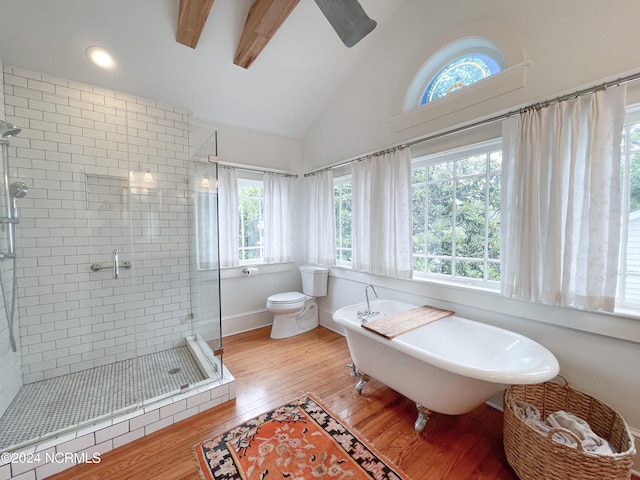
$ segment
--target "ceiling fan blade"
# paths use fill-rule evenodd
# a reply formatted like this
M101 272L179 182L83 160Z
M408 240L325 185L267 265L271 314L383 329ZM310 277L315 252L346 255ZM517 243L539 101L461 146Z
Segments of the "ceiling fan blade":
M314 0L343 42L348 47L352 47L373 30L376 26L377 22L368 17L358 0Z

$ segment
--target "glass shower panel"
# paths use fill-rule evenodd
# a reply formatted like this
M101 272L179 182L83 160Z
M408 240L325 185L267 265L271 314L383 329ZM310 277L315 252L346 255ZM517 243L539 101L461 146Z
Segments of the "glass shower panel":
M192 333L192 312L189 288L189 263L190 259L189 210L187 190L187 176L165 173L160 165L149 163L143 169L129 171L130 193L130 203L132 222L132 240L135 262L133 270L134 277L137 366L137 377L138 397L142 402L154 401L159 397L173 394L210 379L198 358L193 355L193 349L189 339Z
M192 334L202 348L207 364L221 377L223 372L222 359L222 346L220 296L219 244L218 225L218 164L208 160L214 156L213 136L194 155L189 165L189 202L191 210L190 217L191 249L192 253L190 271L191 297L193 319L192 326ZM209 348L202 345L206 342Z

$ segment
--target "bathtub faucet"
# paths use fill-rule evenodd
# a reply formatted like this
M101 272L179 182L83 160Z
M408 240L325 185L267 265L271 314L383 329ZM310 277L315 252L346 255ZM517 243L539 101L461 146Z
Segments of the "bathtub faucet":
M370 287L372 291L375 296L375 298L378 298L378 295L376 291L374 286L372 284L368 284L365 288L365 294L367 305L367 311L371 312L370 307L370 302L368 294L368 290Z
M367 307L364 311L357 312L358 319L363 323L366 323L369 318L379 314L379 312L371 310L370 306L370 302L368 290L371 289L376 298L378 298L378 295L373 285L369 283L365 288L365 295L366 299Z

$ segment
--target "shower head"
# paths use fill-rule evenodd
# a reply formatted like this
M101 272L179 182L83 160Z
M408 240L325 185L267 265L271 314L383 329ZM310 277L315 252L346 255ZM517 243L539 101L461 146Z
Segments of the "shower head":
M2 138L6 138L17 135L21 132L20 128L8 122L0 120L0 135Z
M22 199L27 195L28 191L28 187L25 183L20 181L16 181L11 184L9 188L10 201L8 211L8 217L14 219L19 219L17 204L17 199Z
M18 181L11 184L9 188L9 191L12 198L24 198L27 194L29 189L27 185L23 182Z

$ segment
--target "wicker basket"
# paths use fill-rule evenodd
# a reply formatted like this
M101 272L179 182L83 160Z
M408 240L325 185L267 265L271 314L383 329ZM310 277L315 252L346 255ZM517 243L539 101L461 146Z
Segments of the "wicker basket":
M521 480L627 480L631 478L631 470L635 453L634 441L623 418L608 406L600 401L584 393L570 388L563 377L559 377L564 383L547 382L533 385L515 385L506 390L504 396L504 444L507 460ZM594 432L601 437L609 441L618 453L611 455L602 455L583 451L581 445L577 448L553 441L522 421L511 408L511 399L522 400L538 408L543 418L559 410L570 412L587 421Z

